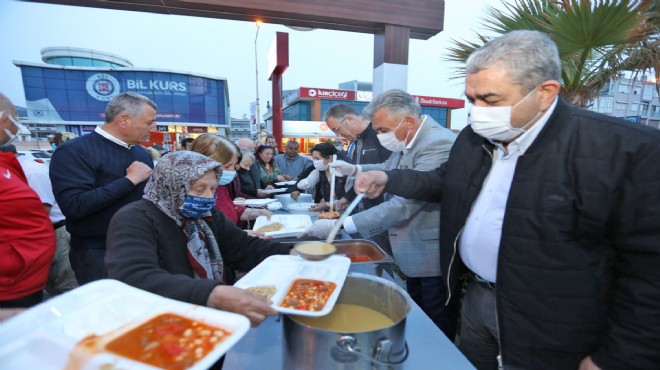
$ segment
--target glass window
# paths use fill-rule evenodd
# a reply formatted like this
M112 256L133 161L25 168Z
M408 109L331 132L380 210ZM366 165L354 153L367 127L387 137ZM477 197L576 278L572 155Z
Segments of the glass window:
M24 66L20 66L21 70L24 77L26 76L33 77L43 77L42 68L30 67Z
M618 86L618 92L621 93L627 94L630 93L631 87L630 85L626 83L620 82Z
M627 110L627 103L623 102L616 102L615 107L616 110Z
M650 100L653 98L655 91L655 87L653 84L649 84L645 86L644 85L643 96L642 94L642 99L651 101Z
M307 121L311 120L311 102L307 101L300 101L293 105L288 107L283 110L283 120Z
M429 116L432 118L442 126L445 127L447 126L447 112L448 112L447 108L435 107L421 106L421 113Z
M72 59L73 66L85 66L89 67L93 66L93 60L88 58L74 57Z

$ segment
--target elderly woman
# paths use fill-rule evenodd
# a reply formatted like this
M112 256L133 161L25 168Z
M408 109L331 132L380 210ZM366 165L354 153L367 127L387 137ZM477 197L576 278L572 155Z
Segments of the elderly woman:
M273 213L264 209L250 209L239 205L235 205L229 194L229 186L233 181L236 176L236 165L240 154L235 144L224 137L212 134L204 134L197 137L192 144L190 150L204 155L218 162L223 165L221 175L218 179L218 186L216 190L216 208L224 214L229 219L234 222L254 220L259 216L269 216Z
M222 167L219 163L201 154L189 151L177 151L162 157L146 186L144 198L122 208L113 217L108 230L106 264L109 277L139 288L173 299L242 314L249 318L253 325L257 325L269 315L278 314L270 307L271 301L262 296L225 284L224 277L225 267L248 271L270 255L291 253L291 246L249 236L215 209L215 194Z

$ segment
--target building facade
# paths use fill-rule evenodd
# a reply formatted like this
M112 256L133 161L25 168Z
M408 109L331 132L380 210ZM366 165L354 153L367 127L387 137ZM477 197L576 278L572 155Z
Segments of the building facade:
M104 122L106 105L115 96L122 92L135 92L150 98L158 105L157 122L159 133L152 135L149 142L161 144L172 150L181 138L192 137L208 132L219 132L226 136L229 130L230 116L228 88L226 79L185 72L135 67L126 59L115 55L94 50L62 47L42 49L42 59L46 64L15 61L15 65L21 69L26 101L27 116L22 120L30 130L34 140L42 140L49 134L66 131L81 135L92 132L96 126Z
M360 88L371 89L371 84L367 82L350 81L339 84L340 89L332 89L303 87L293 90L283 91L283 122L282 126L283 138L280 148L290 139L294 139L301 144L301 151L306 151L318 142L338 140L335 134L322 122L326 111L333 105L339 103L348 105L361 112L372 99L373 95L371 91L353 90L353 88ZM451 110L465 108L465 101L460 99L413 95L421 107L421 113L431 117L444 127L451 128ZM267 132L272 132L272 115L269 110L265 116ZM341 89L342 86L349 89Z
M599 95L588 109L601 113L625 119L632 122L657 128L660 128L660 101L656 88L655 83L645 76L640 76L635 78L623 77L613 79L604 86Z

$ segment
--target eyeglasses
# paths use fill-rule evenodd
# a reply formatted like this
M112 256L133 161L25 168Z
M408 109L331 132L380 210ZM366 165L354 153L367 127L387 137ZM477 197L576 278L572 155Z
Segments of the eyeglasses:
M345 116L339 123L335 128L329 128L336 134L338 134L344 122L348 117L349 116Z

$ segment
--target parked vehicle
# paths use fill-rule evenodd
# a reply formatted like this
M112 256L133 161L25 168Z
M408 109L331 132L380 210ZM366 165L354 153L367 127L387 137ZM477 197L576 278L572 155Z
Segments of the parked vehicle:
M28 150L24 151L18 151L18 156L23 157L34 160L36 162L48 165L50 164L51 154L43 150Z

